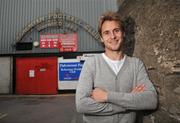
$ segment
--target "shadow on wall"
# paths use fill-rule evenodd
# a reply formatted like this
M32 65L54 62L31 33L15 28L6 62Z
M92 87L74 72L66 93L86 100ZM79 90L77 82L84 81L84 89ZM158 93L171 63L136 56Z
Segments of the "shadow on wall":
M127 54L129 56L133 56L135 44L135 26L136 24L133 18L131 17L126 17L124 20L125 34L124 50L125 54Z
M128 16L129 17L125 17L124 20L125 33L124 50L125 54L127 54L129 56L133 56L134 51L135 47L135 33L136 23L134 19L132 17ZM145 117L151 114L157 110L158 108L157 106L157 109L153 110L144 110L136 111L137 114L136 121L135 123L143 123L144 117Z

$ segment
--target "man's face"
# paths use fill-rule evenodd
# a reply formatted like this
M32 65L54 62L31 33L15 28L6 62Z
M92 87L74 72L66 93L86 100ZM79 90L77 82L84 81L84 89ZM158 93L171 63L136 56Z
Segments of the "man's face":
M122 46L123 40L123 36L124 34L121 30L118 22L116 21L105 21L102 26L101 30L102 34L102 40L100 40L104 43L106 52L107 50L112 51L119 51Z

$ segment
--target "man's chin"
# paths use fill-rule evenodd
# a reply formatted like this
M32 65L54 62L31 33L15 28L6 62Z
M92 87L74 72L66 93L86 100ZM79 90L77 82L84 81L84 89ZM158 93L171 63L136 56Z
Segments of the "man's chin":
M113 51L121 51L122 47L121 49L121 46L113 45L115 46L110 45L112 46L106 46L108 47L105 46L106 49Z
M117 46L117 45L113 47L110 47L113 49L111 50L118 51L121 49L121 46Z
M122 49L118 48L107 48L110 49L112 51L120 51Z

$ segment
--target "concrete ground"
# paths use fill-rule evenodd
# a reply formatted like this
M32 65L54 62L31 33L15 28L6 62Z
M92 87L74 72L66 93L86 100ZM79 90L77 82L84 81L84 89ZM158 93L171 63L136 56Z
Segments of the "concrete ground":
M22 96L16 95L0 95L0 123L82 123L82 116L76 112L75 105L75 94L60 94L58 95L20 95Z

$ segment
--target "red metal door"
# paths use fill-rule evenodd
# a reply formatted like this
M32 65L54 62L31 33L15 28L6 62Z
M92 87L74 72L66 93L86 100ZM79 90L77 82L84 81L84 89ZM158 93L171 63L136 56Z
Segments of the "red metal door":
M57 57L35 57L31 58L16 58L16 93L19 94L57 94Z

